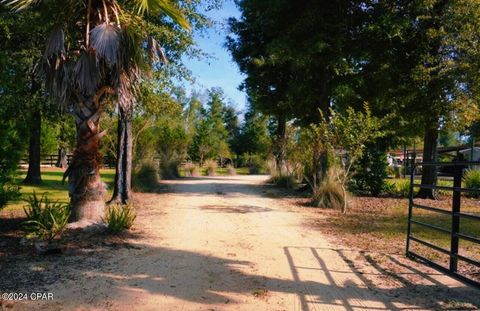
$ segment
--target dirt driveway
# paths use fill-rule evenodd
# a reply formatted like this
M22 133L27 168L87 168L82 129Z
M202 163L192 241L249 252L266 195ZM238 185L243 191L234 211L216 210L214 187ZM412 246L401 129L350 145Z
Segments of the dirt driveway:
M120 245L105 244L55 259L30 259L14 263L18 269L23 268L26 273L37 273L39 278L44 278L47 285L37 288L54 294L54 301L14 303L3 307L28 310L269 310L427 310L436 309L475 310L479 305L480 291L465 286L439 273L401 258L385 255L385 262L359 262L358 257L369 258L360 251L345 249L326 240L319 231L306 225L306 218L323 216L316 210L290 206L287 200L276 198L271 190L263 186L266 176L234 176L175 180L167 182L168 193L137 195L143 206L139 209L135 233ZM403 270L393 274L388 267L394 260ZM16 283L20 292L23 280L20 274Z

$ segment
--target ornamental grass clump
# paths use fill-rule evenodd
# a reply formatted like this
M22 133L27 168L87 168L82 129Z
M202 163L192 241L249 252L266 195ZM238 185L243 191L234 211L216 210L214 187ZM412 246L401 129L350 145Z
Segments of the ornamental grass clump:
M117 234L122 232L131 228L136 218L136 212L134 207L130 204L123 205L117 204L119 205L111 205L107 208L103 222L106 224L108 232L113 234Z
M317 187L313 189L312 200L312 206L317 207L344 210L346 205L347 197L346 191L342 186L337 177L336 168L331 168L324 178Z
M209 176L214 176L216 175L216 171L218 167L218 165L216 161L214 160L206 160L204 164L206 169L206 175Z
M236 175L236 170L234 166L230 164L229 163L226 167L226 169L227 175L232 176Z
M197 177L200 175L199 171L199 167L195 163L189 162L187 162L184 166L184 173L186 177Z

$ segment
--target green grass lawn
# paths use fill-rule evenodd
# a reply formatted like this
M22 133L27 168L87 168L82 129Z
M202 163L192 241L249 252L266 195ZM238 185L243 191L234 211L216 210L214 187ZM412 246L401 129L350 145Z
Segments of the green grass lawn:
M67 184L62 184L62 179L64 170L56 168L42 168L42 184L37 186L23 185L21 183L25 177L27 171L21 171L17 178L17 181L20 185L21 196L19 200L10 202L5 209L7 211L21 209L25 204L24 200L34 193L40 194L46 194L50 200L66 203L69 201ZM101 169L101 180L107 184L108 195L111 195L115 172L115 169Z
M390 178L392 179L387 179L387 181L393 183L393 184L397 184L410 183L410 178ZM437 185L442 186L453 186L453 180L451 179L443 179L439 178L437 182ZM420 183L421 178L418 175L417 178L415 180L416 183Z
M249 174L249 170L248 167L243 167L239 168L236 168L236 174L243 175L247 175ZM227 170L226 168L217 168L216 170L216 174L220 176L224 176L228 175ZM201 170L200 170L202 175L206 175L206 168L201 168Z
M26 199L35 192L39 195L46 194L50 200L66 203L69 201L67 184L62 184L62 179L64 170L56 168L42 168L42 184L37 186L23 185L21 183L27 174L25 170L20 171L17 180L21 187L21 197L17 200L8 203L4 210L6 211L21 210L25 204L24 200ZM101 169L101 180L107 184L108 197L112 194L112 189L115 173L115 169ZM237 174L246 175L249 173L248 168L245 167L236 169ZM222 176L228 175L226 168L217 168L217 175ZM201 171L202 175L206 175L206 169L202 167ZM182 177L184 173L181 171Z
M387 182L388 183L392 184L396 189L396 194L401 196L404 197L408 197L408 195L410 187L410 179L408 178L391 178L393 179L388 179ZM438 179L437 184L439 186L446 186L453 187L453 180L451 179ZM438 194L441 195L446 196L450 196L452 195L452 191L444 190L438 190ZM416 177L415 183L419 184L420 182L420 177ZM414 189L418 191L418 188Z

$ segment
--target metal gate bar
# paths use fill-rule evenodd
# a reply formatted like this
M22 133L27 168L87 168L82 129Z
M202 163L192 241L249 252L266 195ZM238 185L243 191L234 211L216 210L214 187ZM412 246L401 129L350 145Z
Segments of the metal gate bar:
M480 193L480 189L474 189L462 188L463 169L472 165L480 165L480 162L452 162L448 163L430 162L414 163L411 170L410 179L409 204L406 249L406 254L408 258L418 259L435 268L464 282L480 288L480 282L470 278L458 272L458 261L461 260L475 266L480 267L480 261L470 258L458 254L459 244L459 240L465 240L480 245L480 239L460 232L460 223L462 218L478 221L480 227L480 216L470 214L461 212L461 193ZM424 167L426 166L453 166L454 170L453 179L453 187L445 186L429 185L419 184L415 183L415 172L417 167ZM414 188L453 191L451 211L438 208L414 203ZM450 235L450 249L443 248L421 239L412 235L412 224L416 225ZM443 228L438 226L413 219L414 209L418 209L425 210L440 214L451 216L451 228ZM449 255L449 266L447 268L411 250L410 244L411 240L415 242L444 254Z

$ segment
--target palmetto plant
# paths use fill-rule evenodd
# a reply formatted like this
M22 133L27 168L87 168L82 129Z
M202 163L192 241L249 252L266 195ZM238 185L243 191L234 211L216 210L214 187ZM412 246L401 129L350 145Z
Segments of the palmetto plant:
M98 127L101 116L110 103L115 102L124 110L129 110L135 99L135 88L144 73L166 61L164 54L157 40L147 32L147 20L155 18L160 19L163 13L185 29L189 27L180 10L167 0L0 0L1 3L17 10L21 10L31 7L42 12L46 18L55 19L55 26L46 42L45 51L38 70L44 79L47 91L61 107L76 117L77 141L72 161L64 176L68 180L73 220L87 219L98 220L104 215L104 198L105 188L99 177L99 169L103 161L99 151L100 138L106 134Z
M23 222L24 229L29 232L29 236L38 238L42 240L50 242L61 235L65 229L70 215L70 206L67 204L63 204L55 201L50 201L46 195L44 194L39 198L35 192L25 201L29 204L23 208L28 221Z

